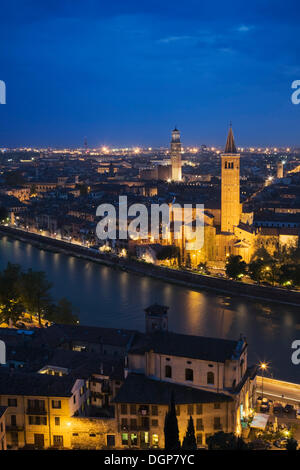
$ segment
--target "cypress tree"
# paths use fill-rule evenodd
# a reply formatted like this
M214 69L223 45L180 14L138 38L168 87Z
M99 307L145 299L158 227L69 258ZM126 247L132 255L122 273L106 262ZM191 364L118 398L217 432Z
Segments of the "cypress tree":
M179 436L178 423L176 413L175 403L173 393L172 393L168 412L166 413L164 426L165 444L165 450L172 451L179 450L181 446L180 445Z
M187 430L183 441L182 448L182 449L187 450L197 450L197 445L195 435L194 423L191 415L188 422Z

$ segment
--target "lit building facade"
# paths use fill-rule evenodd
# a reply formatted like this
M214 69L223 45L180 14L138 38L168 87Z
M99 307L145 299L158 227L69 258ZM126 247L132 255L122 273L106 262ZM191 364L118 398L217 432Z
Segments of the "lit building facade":
M240 212L241 214L240 205L240 156L237 152L231 126L230 128L224 153L221 156L221 232L230 233L234 233L234 227L238 226L240 221Z
M171 156L172 176L172 180L178 182L182 180L182 172L181 151L182 150L180 138L180 133L176 127L172 132L171 147L170 152L171 150Z

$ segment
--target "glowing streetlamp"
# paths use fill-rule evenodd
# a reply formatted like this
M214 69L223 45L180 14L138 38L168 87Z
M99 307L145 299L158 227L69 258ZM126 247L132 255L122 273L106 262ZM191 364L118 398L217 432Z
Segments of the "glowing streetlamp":
M259 366L262 371L262 401L263 399L263 385L264 373L268 366L265 362L260 363L260 366Z

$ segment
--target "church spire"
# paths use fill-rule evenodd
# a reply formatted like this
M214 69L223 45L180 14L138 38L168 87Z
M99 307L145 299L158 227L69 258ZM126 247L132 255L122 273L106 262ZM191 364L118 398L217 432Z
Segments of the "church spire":
M230 127L227 139L224 153L234 154L237 153L237 149L236 148L233 134L232 129L231 123L230 122Z

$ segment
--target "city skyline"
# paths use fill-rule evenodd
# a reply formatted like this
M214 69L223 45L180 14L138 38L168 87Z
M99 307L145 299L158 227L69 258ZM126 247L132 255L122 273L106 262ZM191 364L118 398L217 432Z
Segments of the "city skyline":
M183 134L183 142L194 145L222 146L228 123L232 120L240 146L299 146L298 129L300 107L291 103L292 82L300 77L297 54L299 45L296 2L255 2L246 10L231 0L225 4L218 2L216 8L190 0L184 4L177 1L145 5L132 0L124 4L118 1L111 5L101 5L91 1L85 3L53 2L49 5L18 0L12 5L4 5L0 32L1 50L1 77L7 88L7 103L0 106L0 147L38 146L80 146L86 136L91 148L103 145L159 147L168 143L169 130L176 124Z

